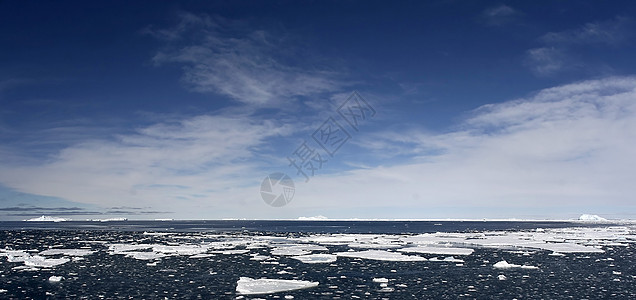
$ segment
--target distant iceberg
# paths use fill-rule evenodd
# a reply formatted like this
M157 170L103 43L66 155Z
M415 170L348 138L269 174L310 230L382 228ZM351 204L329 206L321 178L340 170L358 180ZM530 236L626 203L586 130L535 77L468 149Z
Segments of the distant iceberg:
M23 221L38 222L57 222L68 221L71 219L62 218L58 217L46 216L43 215L43 216L26 220Z
M597 215L587 214L582 214L578 219L579 221L590 222L607 222L608 220Z
M310 217L302 217L304 216L298 217L298 219L296 220L303 221L313 221L326 220L330 220L327 217L320 215L316 216Z

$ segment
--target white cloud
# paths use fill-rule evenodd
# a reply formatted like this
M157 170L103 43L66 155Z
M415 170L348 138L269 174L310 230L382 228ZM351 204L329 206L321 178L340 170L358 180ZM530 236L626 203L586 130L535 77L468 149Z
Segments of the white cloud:
M592 22L584 24L582 27L574 29L558 32L549 32L540 39L547 44L593 44L598 43L603 44L616 45L624 41L629 35L633 26L633 23L631 19L623 17L618 17L614 19L602 22Z
M590 207L607 206L609 210L632 206L636 188L632 182L636 172L636 88L636 77L613 77L600 80L585 81L543 90L530 97L481 107L454 130L443 134L414 129L407 132L377 132L368 141L361 135L355 139L369 154L392 155L408 155L412 159L395 165L379 165L367 162L375 167L354 168L339 174L318 174L307 183L297 181L294 201L282 208L271 208L263 202L258 191L261 181L269 171L292 172L282 161L280 170L267 170L273 164L265 159L263 148L277 135L288 135L292 129L277 122L260 121L245 115L219 115L194 117L179 122L161 123L139 129L135 134L121 135L115 140L94 140L71 146L44 164L3 168L0 172L0 182L22 192L59 197L74 201L110 206L130 205L180 213L172 217L193 218L220 218L227 217L268 218L323 214L332 217L360 217L363 211L376 217L401 217L483 217L477 212L466 211L457 216L452 209L476 207L491 211L489 217L513 217L522 215L527 210L547 216L554 207L566 207L574 213L590 211ZM510 215L510 211L520 211L517 215Z
M56 196L73 201L108 206L134 204L140 206L152 206L167 210L179 210L203 202L213 206L219 199L214 195L255 183L262 175L258 172L251 177L252 173L268 162L259 162L259 154L269 138L290 134L291 128L273 121L260 121L245 115L204 115L170 123L160 123L138 129L135 134L118 135L115 140L109 138L89 140L65 148L47 161L36 165L8 166L0 170L0 182L9 187L27 193ZM176 206L175 201L184 201Z
M606 70L611 68L603 64L599 66L584 61L573 54L582 47L588 47L591 45L618 46L631 36L633 30L634 24L630 18L618 17L612 20L601 22L593 22L587 23L578 28L557 32L548 32L539 39L545 46L530 49L526 52L525 65L533 71L538 76L551 76L566 71L592 69Z
M487 24L492 25L502 25L511 21L520 13L513 8L507 5L502 4L497 6L491 7L487 9L482 12L482 18Z
M473 117L460 126L466 129L442 134L385 132L373 137L371 149L386 154L379 144L384 143L387 149L401 145L416 155L430 149L442 149L439 155L416 157L411 163L355 170L336 176L322 176L299 188L296 201L298 206L310 208L331 207L346 211L356 208L406 207L409 215L413 209L421 209L421 217L431 216L426 211L439 207L488 207L495 213L510 208L539 208L548 216L552 207L568 207L574 212L593 206L632 206L636 187L630 182L636 175L636 157L632 154L636 146L636 77L614 77L601 80L586 81L544 90L531 97L503 103L487 105L476 110ZM447 216L453 216L453 211L447 211Z
M241 23L232 22L218 17L214 18L204 15L182 14L180 22L174 28L159 30L146 30L153 35L169 42L167 47L155 55L153 61L159 64L172 62L183 65L184 74L182 80L195 91L204 92L213 92L228 96L238 101L249 104L267 105L278 104L296 96L307 96L338 90L343 84L337 80L338 74L332 70L315 68L310 61L301 64L297 63L291 64L286 61L300 57L307 60L311 60L308 54L293 53L300 51L283 37L278 37L265 30L254 30ZM305 66L305 68L294 67L297 65Z
M567 58L562 50L552 47L543 47L541 48L536 48L527 50L526 65L530 67L535 74L542 76L546 76L551 75L563 70L567 66L566 62Z

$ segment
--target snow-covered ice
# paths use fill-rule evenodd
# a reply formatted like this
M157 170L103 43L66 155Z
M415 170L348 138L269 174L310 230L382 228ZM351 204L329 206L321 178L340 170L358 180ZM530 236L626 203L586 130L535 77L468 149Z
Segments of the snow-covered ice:
M254 279L247 277L240 277L237 283L236 292L240 294L248 295L267 294L309 288L314 287L319 285L320 283L301 280L265 279L267 278L259 279Z
M50 276L48 279L48 281L53 282L59 282L63 280L63 277L61 276Z

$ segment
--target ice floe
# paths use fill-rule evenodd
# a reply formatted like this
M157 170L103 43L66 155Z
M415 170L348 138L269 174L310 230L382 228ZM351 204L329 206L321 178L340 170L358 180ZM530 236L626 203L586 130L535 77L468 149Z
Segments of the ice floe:
M332 263L336 261L337 260L337 256L336 255L328 254L308 254L310 255L294 256L292 258L300 261L304 263L308 263L312 264L319 263Z
M61 276L50 276L48 279L48 281L53 282L59 282L63 280L63 277Z
M89 255L95 253L95 251L86 249L50 249L40 252L40 255L48 256L51 255L58 255L77 256L84 256Z
M401 253L385 251L383 250L368 250L364 251L341 252L335 253L337 256L366 259L388 261L407 261L411 262L420 261L426 261L427 259L423 257L419 256L411 255L405 255Z
M438 255L469 255L473 253L475 249L465 248L441 247L437 247L429 246L423 247L419 246L417 247L410 247L399 249L396 251L411 253L437 254Z
M267 278L259 279L254 279L247 277L240 277L237 283L236 292L240 294L249 295L266 294L303 289L314 287L319 285L320 283L301 280L265 279Z

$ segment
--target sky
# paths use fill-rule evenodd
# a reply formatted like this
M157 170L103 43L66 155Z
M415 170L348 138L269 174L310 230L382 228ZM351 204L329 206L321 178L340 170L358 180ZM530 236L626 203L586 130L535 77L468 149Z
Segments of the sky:
M123 217L134 219L295 219L301 217L384 219L508 218L531 219L570 219L589 212L610 219L636 218L636 58L636 4L632 1L237 1L0 1L0 220L20 220L45 215L81 220Z

